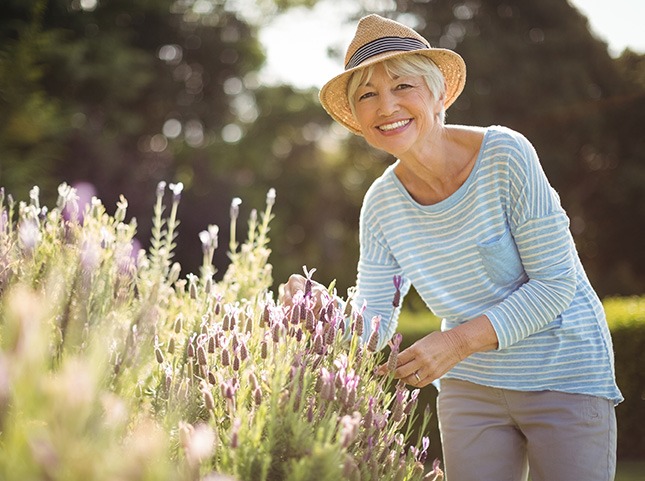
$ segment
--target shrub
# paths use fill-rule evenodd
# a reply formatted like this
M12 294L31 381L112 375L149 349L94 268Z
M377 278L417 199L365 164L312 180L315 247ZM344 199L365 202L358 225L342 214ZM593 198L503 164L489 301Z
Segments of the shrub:
M336 304L331 295L321 311L315 313L308 292L291 306L282 306L268 289L272 280L267 237L275 195L270 191L264 212L251 214L247 240L240 245L235 238L235 225L229 243L231 263L220 282L213 281L212 255L218 244L216 225L201 232L204 260L200 273L180 277L181 266L172 262L178 224L176 216L182 184L171 184L172 198L169 215L165 217L166 184L161 182L157 191L150 252L135 249L136 221L125 222L127 203L122 197L112 217L97 198L81 211L74 189L61 184L57 205L50 210L40 206L37 188L32 189L29 202L17 203L0 193L0 479L101 480L340 480L422 480L442 477L437 465L425 474L428 438L411 439L412 425L419 419L423 430L429 414L416 415L419 392L394 383L391 376L377 377L373 371L384 359L358 343L363 316ZM231 223L237 222L239 198L231 204Z
M644 369L645 363L645 297L628 297L624 298L608 298L603 301L612 335L614 345L616 374L617 382L625 399L617 408L618 434L618 457L623 458L632 458L645 459L645 373Z

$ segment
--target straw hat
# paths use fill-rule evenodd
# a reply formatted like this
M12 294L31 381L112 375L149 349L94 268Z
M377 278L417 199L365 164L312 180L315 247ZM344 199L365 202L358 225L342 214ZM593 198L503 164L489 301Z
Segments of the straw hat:
M412 29L395 21L373 14L360 19L355 35L348 48L345 58L345 71L328 81L322 88L319 95L321 104L331 117L355 134L362 135L360 127L352 113L347 96L347 88L349 79L354 72L387 59L413 54L420 54L432 60L442 72L446 83L445 108L449 107L456 99L463 89L466 76L466 66L461 56L450 50L431 47L428 41Z

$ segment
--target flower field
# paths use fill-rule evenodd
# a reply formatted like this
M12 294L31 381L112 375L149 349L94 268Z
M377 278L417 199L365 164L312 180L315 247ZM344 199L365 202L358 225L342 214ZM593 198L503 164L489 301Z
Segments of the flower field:
M427 480L443 478L437 463L428 463L428 438L412 439L413 424L424 426L430 414L426 406L418 406L418 393L373 370L387 359L358 342L367 321L331 293L319 310L307 291L288 308L269 289L272 283L268 234L276 192L269 191L263 212L251 212L246 240L235 239L240 199L231 202L231 238L227 240L230 264L220 281L214 282L213 254L219 243L217 226L207 226L200 236L204 259L199 273L184 275L173 257L178 228L177 208L181 200L182 185L159 183L149 250L136 248L136 220L127 221L127 199L121 198L112 216L96 197L86 206L79 206L75 189L61 184L56 206L41 206L37 187L31 190L29 201L17 202L0 191L0 480L151 480L263 481L268 480ZM315 269L304 271L310 279Z

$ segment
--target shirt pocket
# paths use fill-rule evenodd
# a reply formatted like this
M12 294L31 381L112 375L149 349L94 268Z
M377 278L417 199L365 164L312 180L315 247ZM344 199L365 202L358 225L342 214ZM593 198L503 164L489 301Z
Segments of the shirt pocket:
M505 230L501 236L481 243L477 243L477 247L481 260L486 272L491 280L496 284L501 285L508 285L517 281L526 276L516 244L509 230Z

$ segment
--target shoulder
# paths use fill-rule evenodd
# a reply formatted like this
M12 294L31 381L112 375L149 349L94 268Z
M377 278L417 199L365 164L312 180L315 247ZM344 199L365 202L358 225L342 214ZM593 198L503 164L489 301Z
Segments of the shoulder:
M492 146L505 147L512 150L514 149L524 154L530 151L534 151L532 144L526 136L519 132L510 128L503 126L495 125L487 128L486 133L487 143Z
M365 195L363 201L363 208L370 207L381 202L383 198L391 197L393 192L396 188L392 178L394 169L396 163L387 167L387 169L377 178L372 182Z

